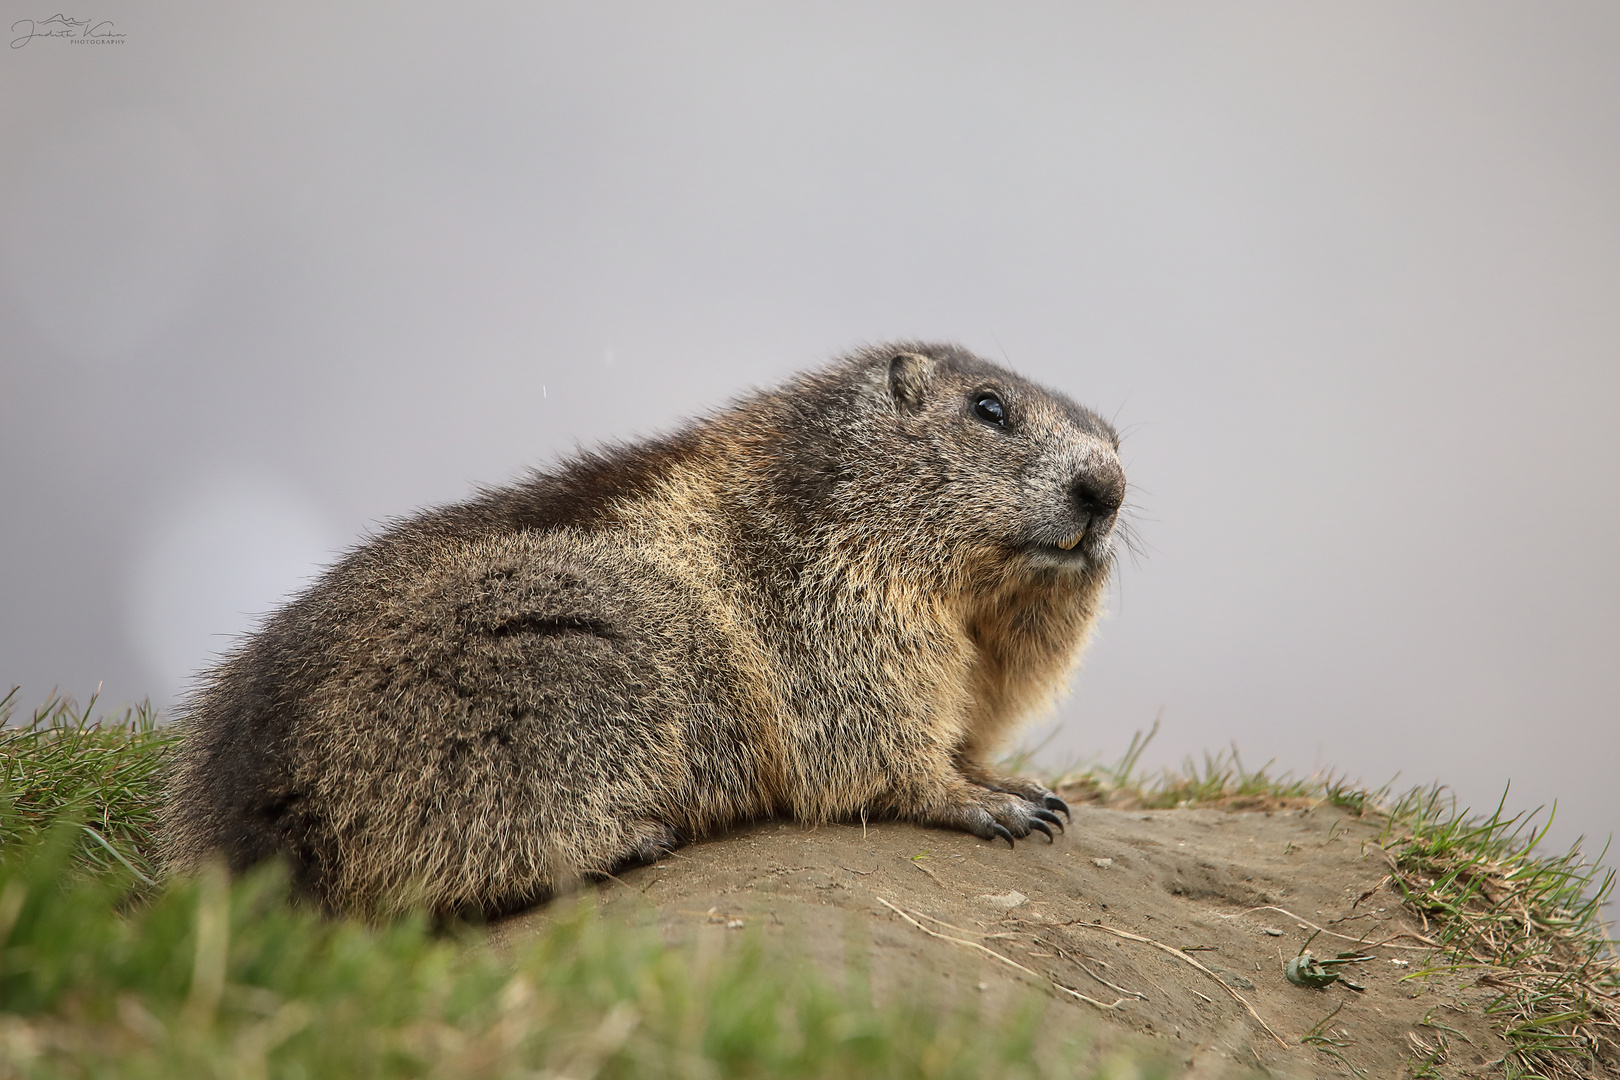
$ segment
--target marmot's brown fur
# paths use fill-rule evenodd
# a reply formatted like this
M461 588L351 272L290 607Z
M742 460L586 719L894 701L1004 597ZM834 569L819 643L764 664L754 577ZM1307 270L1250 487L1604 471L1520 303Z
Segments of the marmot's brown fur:
M988 757L1015 723L1061 690L1100 609L1125 483L1112 427L1092 412L955 347L911 344L865 351L739 402L668 437L582 454L551 472L397 524L358 547L226 658L188 704L166 812L169 865L184 870L219 852L235 870L279 854L328 908L378 915L420 906L438 912L512 910L546 897L564 877L600 875L736 823L782 814L806 822L891 817L1009 840L1051 830L1064 803L1037 783L992 774Z

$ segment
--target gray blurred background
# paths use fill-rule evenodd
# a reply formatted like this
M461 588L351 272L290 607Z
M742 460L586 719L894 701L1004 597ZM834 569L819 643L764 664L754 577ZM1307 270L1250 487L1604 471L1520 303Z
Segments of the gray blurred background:
M1620 823L1617 710L1620 488L1620 7L1612 3L1110 4L150 4L69 0L112 44L25 36L17 24L58 10L2 0L12 46L0 56L0 682L21 684L24 707L52 690L170 706L199 666L374 523L511 477L579 443L651 431L860 343L902 336L957 340L1118 418L1147 554L1121 571L1111 607L1044 759L1117 758L1135 732L1163 719L1146 765L1237 742L1247 764L1453 785L1466 803L1526 809L1559 799L1555 842L1606 838Z

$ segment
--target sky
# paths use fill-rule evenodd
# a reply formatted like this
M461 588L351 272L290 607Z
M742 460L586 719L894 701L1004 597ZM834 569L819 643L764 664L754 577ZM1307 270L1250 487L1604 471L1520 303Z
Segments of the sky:
M0 62L0 678L26 707L60 691L169 709L209 660L376 524L511 479L580 445L647 434L866 343L902 338L955 341L1074 397L1118 424L1143 553L1122 563L1102 626L1056 722L1031 725L1046 764L1115 759L1157 721L1148 767L1236 746L1244 764L1386 784L1446 783L1466 806L1526 811L1558 801L1550 844L1599 847L1620 825L1620 568L1620 8L1610 3L846 4L208 4L73 0L67 37L45 36L53 9L0 0L11 38Z

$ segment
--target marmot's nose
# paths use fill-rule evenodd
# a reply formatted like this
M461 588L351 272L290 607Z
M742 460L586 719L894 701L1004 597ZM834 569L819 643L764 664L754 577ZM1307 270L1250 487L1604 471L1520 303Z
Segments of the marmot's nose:
M1117 512L1124 501L1126 486L1125 476L1117 457L1111 452L1093 454L1071 483L1072 496L1080 512L1088 517L1107 518Z

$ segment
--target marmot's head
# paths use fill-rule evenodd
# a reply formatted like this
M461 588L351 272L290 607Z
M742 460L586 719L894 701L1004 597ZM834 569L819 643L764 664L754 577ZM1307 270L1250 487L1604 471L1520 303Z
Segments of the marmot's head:
M881 534L891 552L897 537L907 563L957 564L986 557L1008 570L1049 570L1104 574L1112 563L1115 529L1127 484L1117 453L1119 437L1108 422L1059 393L1052 392L957 347L909 344L868 350L828 373L842 386L847 430L824 433L839 450L827 511L848 525L852 516L866 519L861 532Z

